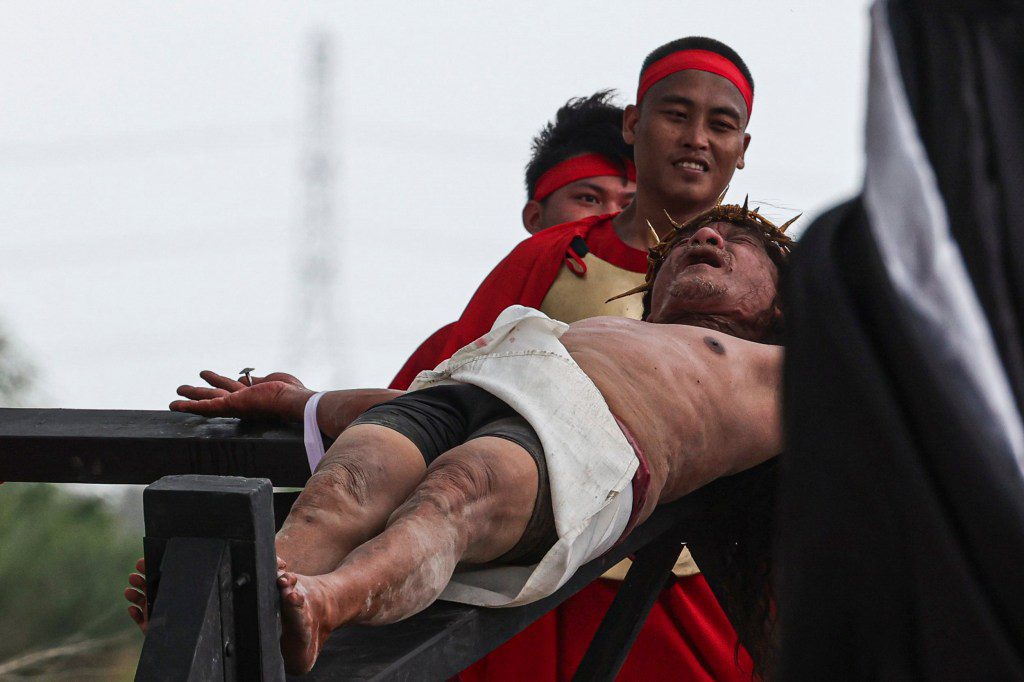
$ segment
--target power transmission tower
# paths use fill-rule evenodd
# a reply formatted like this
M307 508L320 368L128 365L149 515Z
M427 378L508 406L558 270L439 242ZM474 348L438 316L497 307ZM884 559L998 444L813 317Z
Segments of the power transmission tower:
M341 349L334 293L338 264L338 226L335 202L337 167L333 119L335 60L333 38L323 33L312 36L311 55L307 77L307 115L301 172L303 191L301 218L296 234L292 306L287 350L296 373L312 382L338 381L345 374Z

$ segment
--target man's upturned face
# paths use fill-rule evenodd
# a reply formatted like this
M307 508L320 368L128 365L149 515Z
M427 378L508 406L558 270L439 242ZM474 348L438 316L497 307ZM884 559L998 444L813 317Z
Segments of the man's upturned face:
M709 208L730 182L735 170L744 166L744 156L750 137L745 131L748 114L744 100L737 88L725 78L704 71L686 70L671 75L658 82L647 91L639 109L634 106L627 107L624 119L624 139L633 145L639 184L653 197L672 202L673 207L682 203Z
M669 254L659 271L654 284L648 321L662 323L693 324L715 328L749 340L762 340L780 313L776 305L778 271L768 255L764 240L750 227L719 221L705 226L683 239Z
M617 176L599 176L577 180L560 188L545 198L543 202L529 201L523 211L523 222L528 232L532 234L552 226L575 221L591 216L618 212L624 209L632 200L636 190L636 183Z

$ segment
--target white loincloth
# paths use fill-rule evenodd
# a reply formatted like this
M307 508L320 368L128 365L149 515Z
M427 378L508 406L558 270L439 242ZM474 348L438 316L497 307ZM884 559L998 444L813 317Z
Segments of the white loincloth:
M569 326L531 308L515 305L502 312L489 333L466 346L434 370L421 372L409 390L447 383L464 383L479 386L507 403L529 422L543 443L558 541L535 566L503 566L456 572L440 599L489 607L522 605L550 595L569 579L582 564L603 554L619 539L631 515L633 498L632 479L638 467L638 459L595 384L587 377L558 340Z

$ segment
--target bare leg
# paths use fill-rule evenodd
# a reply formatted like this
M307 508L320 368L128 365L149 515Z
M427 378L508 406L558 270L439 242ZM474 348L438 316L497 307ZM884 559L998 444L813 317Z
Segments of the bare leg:
M347 429L332 446L298 498L276 538L277 553L288 565L290 570L309 575L317 575L333 571L350 551L383 530L389 517L423 478L425 471L423 456L410 440L389 428L370 424L360 424Z
M282 650L289 673L304 673L311 668L330 631L349 622L380 624L397 621L421 610L437 599L459 563L483 563L499 557L513 547L525 531L537 497L538 474L533 458L520 446L500 438L482 436L448 452L433 463L423 481L391 517L384 532L353 550L335 571L325 575L312 576L299 574L289 568L280 578L283 623Z

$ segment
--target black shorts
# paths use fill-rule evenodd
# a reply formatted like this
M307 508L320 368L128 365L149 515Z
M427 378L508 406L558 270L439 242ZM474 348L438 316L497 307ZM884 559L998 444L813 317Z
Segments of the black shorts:
M542 444L532 426L508 404L484 390L468 384L453 384L432 387L408 393L390 401L370 408L351 424L372 424L387 427L405 436L417 446L428 466L445 452L472 439L486 436L502 438L520 445L533 458L538 470L538 494L530 520L521 540L508 552L494 561L499 563L527 565L536 564L557 540L550 497L550 489Z

